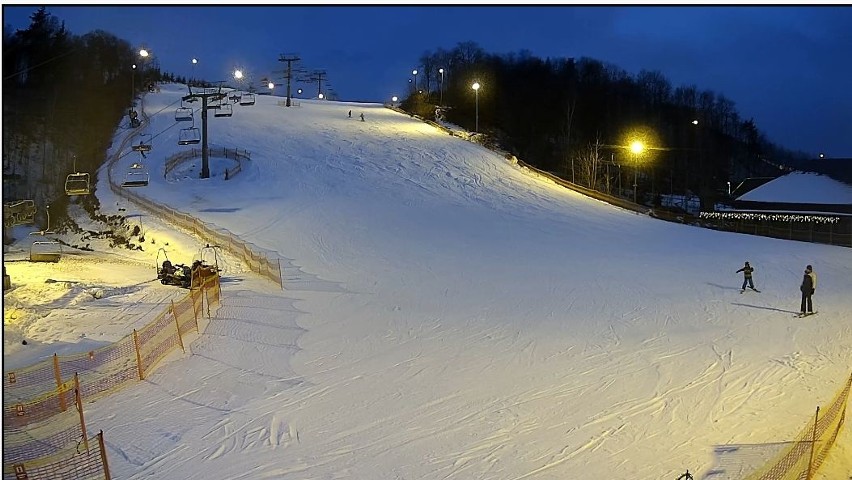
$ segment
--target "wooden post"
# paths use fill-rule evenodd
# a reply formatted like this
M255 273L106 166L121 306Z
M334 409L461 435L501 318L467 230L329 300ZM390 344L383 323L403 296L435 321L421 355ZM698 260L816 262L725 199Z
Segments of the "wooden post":
M137 365L139 377L140 380L144 380L144 375L141 356L139 345L138 336L136 329L133 329L133 336L136 354L137 360Z
M87 453L89 453L89 448L86 428L85 425L80 389L78 374L75 372L74 376L75 394L75 400L80 419L80 423L81 427L83 443Z
M182 340L182 336L180 328L180 324L177 316L174 312L174 307L173 302L172 300L170 310L172 314L175 319L175 323L177 331L178 340L182 350L185 354L185 349L184 344Z
M103 437L103 431L101 430L98 435L99 448L100 450L102 463L104 470L104 476L105 480L111 480L106 453Z
M63 412L66 411L67 407L65 400L63 388L59 363L57 354L54 354L53 358L53 362L55 379L57 386L57 392L59 399L60 410Z
M283 291L284 288L283 277L283 275L281 269L280 261L280 257L277 261L278 263L279 279L279 283Z
M819 414L819 406L817 406L816 411L814 422L814 428L811 441L811 447L810 456L807 473L806 480L811 480L813 473L813 464L814 452L816 441L817 429Z

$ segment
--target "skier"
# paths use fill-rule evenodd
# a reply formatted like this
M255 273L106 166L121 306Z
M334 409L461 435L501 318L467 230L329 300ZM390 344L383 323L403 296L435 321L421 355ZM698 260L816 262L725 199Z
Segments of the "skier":
M754 291L759 292L754 286L752 276L754 270L753 266L752 268L747 260L743 267L735 272L736 273L743 272L744 278L740 293L744 293L747 285Z
M362 113L361 112L360 117L361 121L363 122L365 121L364 114Z
M802 292L802 296L800 312L799 316L804 316L813 314L812 301L812 296L815 292L816 284L816 275L811 265L807 265L804 274L802 283L799 290Z
M348 118L351 118L351 113L352 113L350 109L348 113Z

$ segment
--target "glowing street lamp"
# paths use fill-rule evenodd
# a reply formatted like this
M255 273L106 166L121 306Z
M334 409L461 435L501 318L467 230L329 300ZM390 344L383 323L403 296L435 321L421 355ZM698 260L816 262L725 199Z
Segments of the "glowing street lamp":
M396 96L392 96L392 106L396 106L396 102L398 101L398 97Z
M244 76L242 71L238 69L236 69L233 74L234 78L238 80L241 80L243 77Z
M192 59L191 57L192 72L192 76L194 80L195 78L195 72L196 68L195 68L198 63L198 59L193 57Z
M442 97L443 95L443 91L444 73L444 69L440 67L438 71L441 77L439 91L440 89L440 99L439 103L442 107L443 103Z
M645 146L642 142L638 140L633 140L629 146L631 152L633 153L635 165L634 166L634 182L633 187L634 191L633 200L635 204L637 201L637 184L638 162L638 156L642 154L645 150Z
M275 84L271 81L269 81L267 85L267 87L271 90L273 90L275 86Z
M415 68L412 72L413 76L413 91L416 91L417 87L416 86L416 76L418 73L418 72Z
M318 94L318 99L322 100L324 97L325 96L321 93Z
M481 87L479 83L478 82L474 82L471 87L475 92L476 100L476 108L475 133L478 133L478 91Z

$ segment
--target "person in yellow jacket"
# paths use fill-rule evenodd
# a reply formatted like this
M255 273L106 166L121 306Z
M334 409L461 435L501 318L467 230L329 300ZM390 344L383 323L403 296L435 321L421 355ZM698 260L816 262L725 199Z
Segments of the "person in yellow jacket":
M747 285L754 291L759 292L754 286L752 275L754 268L750 266L749 262L747 260L743 267L736 271L735 273L743 272L744 278L740 293L744 293Z

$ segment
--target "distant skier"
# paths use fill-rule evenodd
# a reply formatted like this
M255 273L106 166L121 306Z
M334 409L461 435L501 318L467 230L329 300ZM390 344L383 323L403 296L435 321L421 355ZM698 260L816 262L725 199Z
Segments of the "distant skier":
M360 119L363 123L365 120L365 118L363 113L361 113L360 115Z
M350 109L348 113L348 118L351 118L351 114L352 112Z
M743 272L744 276L743 283L741 289L741 293L744 293L747 285L754 291L759 292L759 290L755 289L753 282L752 274L754 270L750 265L748 261L746 261L743 267L736 271L735 273Z
M816 284L816 275L811 265L807 265L804 274L802 283L799 290L802 292L802 296L800 312L800 316L803 316L813 314L812 300L812 296L815 292Z

